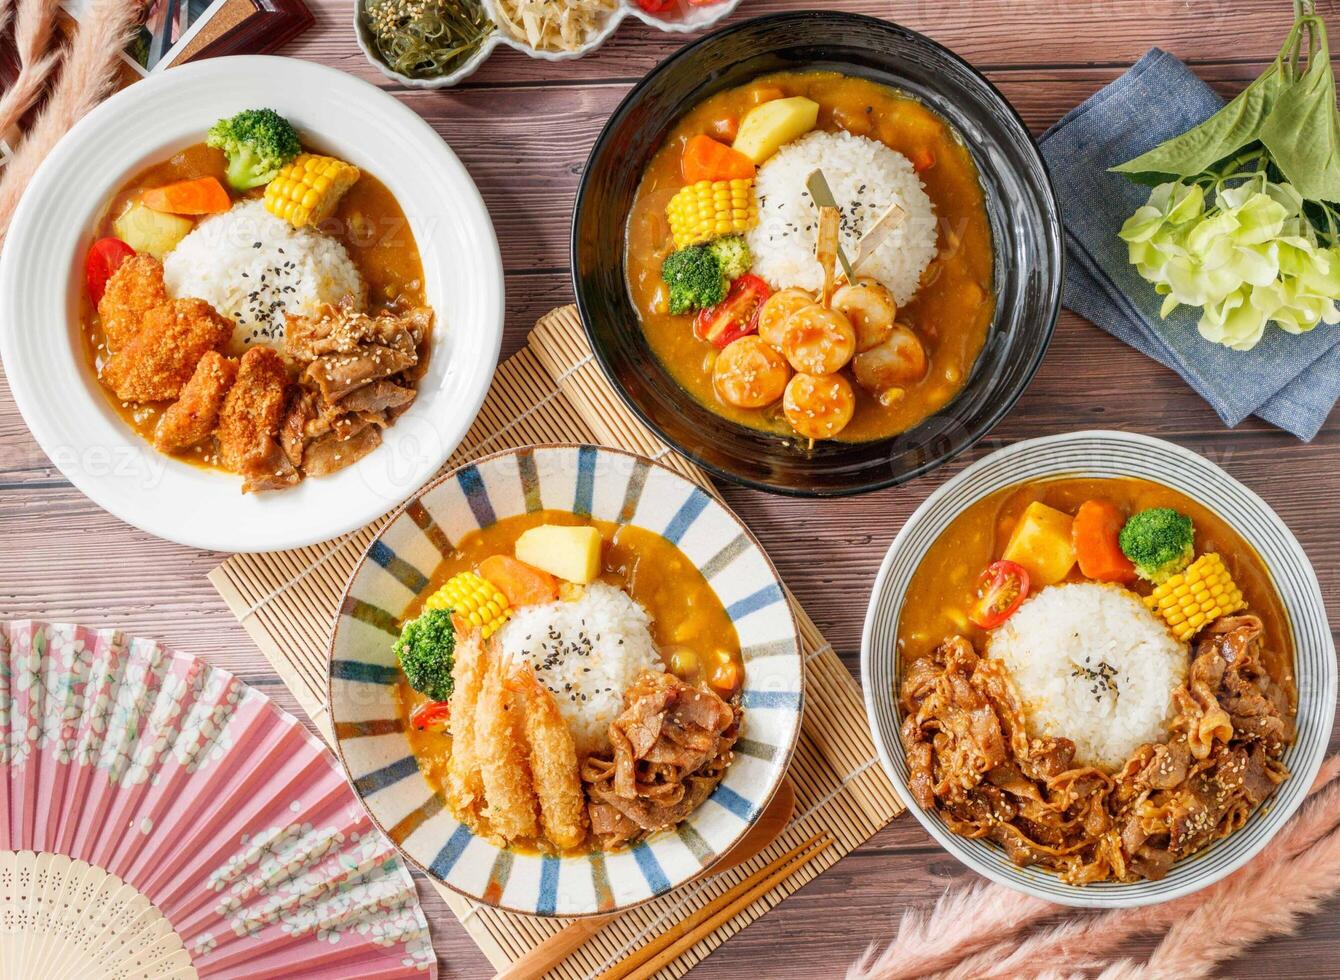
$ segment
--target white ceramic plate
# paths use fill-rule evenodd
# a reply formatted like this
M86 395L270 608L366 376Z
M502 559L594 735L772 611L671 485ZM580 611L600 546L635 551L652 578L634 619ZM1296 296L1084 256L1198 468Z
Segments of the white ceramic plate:
M17 210L0 262L0 354L19 409L42 449L71 482L106 511L154 535L192 546L228 551L278 550L307 545L358 528L398 505L433 475L462 439L479 410L496 366L502 331L503 279L499 251L488 213L467 171L440 137L415 113L372 85L330 68L283 57L232 57L186 65L136 83L102 104L72 129L42 165ZM84 356L78 315L84 254L91 242L97 217L112 192L136 171L201 139L216 119L264 105L291 119L305 139L367 170L388 186L404 209L423 259L426 298L437 314L428 371L412 407L387 432L380 448L334 476L309 480L282 492L242 495L240 477L189 465L158 453L123 423L105 396Z
M988 455L942 486L917 509L895 539L877 577L863 632L862 677L868 717L883 766L912 812L934 838L964 864L1002 885L1060 904L1104 908L1129 907L1167 901L1211 885L1249 861L1285 823L1304 798L1325 753L1332 726L1337 687L1335 651L1317 578L1304 552L1288 528L1261 498L1201 456L1162 440L1123 432L1090 431L1024 441ZM1163 880L1072 886L1045 870L1016 867L997 845L953 835L935 813L921 810L907 788L908 771L899 734L900 714L893 693L899 685L896 643L898 618L911 577L935 539L971 504L1007 486L1065 476L1096 478L1137 477L1171 487L1206 506L1236 528L1264 560L1288 614L1293 637L1298 694L1297 739L1283 757L1292 775L1236 832L1174 866Z

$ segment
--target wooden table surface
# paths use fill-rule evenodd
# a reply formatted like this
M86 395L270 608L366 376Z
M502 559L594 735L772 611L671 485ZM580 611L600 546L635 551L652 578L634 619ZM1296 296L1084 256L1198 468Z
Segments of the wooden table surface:
M508 275L504 357L517 350L537 316L570 300L567 236L574 188L592 142L606 117L635 80L684 42L629 20L602 50L581 61L550 65L501 47L476 76L456 90L424 92L395 88L362 59L353 39L350 0L316 0L317 25L283 53L330 64L387 88L431 122L468 166L493 215ZM204 578L223 557L161 542L106 515L70 486L31 439L6 387L0 390L0 618L35 617L121 627L199 654L247 679L299 715L301 711ZM1012 0L837 0L825 5L886 17L928 34L985 70L1037 133L1157 45L1174 53L1226 95L1238 90L1271 62L1289 26L1289 5L1281 0L1073 0L1065 3ZM1340 415L1309 445L1253 419L1230 432L1180 378L1067 312L1041 371L1018 405L975 455L1022 438L1100 426L1165 437L1208 456L1264 496L1291 526L1316 566L1332 621L1340 623L1340 528L1334 502L1340 467ZM692 975L703 978L833 976L871 941L889 935L900 911L932 901L945 887L969 875L906 816L707 959ZM808 503L728 488L725 496L760 537L794 592L856 673L864 605L879 562L903 519L959 465L899 488L850 500ZM1306 921L1300 936L1263 943L1224 971L1230 975L1340 976L1340 903L1332 902ZM487 977L489 965L432 890L420 884L444 977ZM733 20L803 5L785 0L746 0ZM1320 5L1340 43L1340 2L1323 0Z

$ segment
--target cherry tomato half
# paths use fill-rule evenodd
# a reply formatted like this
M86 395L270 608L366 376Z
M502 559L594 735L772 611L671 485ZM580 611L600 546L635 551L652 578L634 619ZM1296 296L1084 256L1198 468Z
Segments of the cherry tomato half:
M977 600L967 615L969 620L982 629L992 629L1004 623L1020 606L1028 596L1030 585L1029 575L1026 569L1013 561L998 560L987 567L979 578L976 592Z
M650 13L659 13L665 11L673 6L674 0L637 0L639 7Z
M694 335L720 349L742 337L756 332L758 327L758 314L764 302L771 294L771 289L763 279L751 274L745 274L736 279L722 302L699 311L694 322Z
M136 255L134 250L122 240L114 237L105 237L93 243L87 255L85 268L86 286L91 298L95 304L100 302L104 294L107 282L126 258Z
M435 729L440 730L445 726L450 716L450 703L443 701L427 701L412 710L410 714L410 725L417 730Z

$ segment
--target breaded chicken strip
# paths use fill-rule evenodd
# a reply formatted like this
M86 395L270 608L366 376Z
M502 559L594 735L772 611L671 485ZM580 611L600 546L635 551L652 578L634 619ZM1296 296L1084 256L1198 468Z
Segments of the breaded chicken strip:
M218 347L232 335L232 327L206 302L199 299L179 299L154 308L147 313L139 330L128 342L108 359L103 369L103 378L121 400L133 402L167 401L177 398L205 353Z
M480 695L477 714L476 746L486 802L484 816L495 833L508 841L538 837L539 830L536 798L525 746L520 707L505 682L501 658L494 649L487 652L488 664Z
M472 814L477 817L484 804L484 789L475 746L475 736L478 702L487 663L479 631L474 630L458 639L452 673L454 687L450 703L449 730L452 740L447 783L448 800L461 818Z
M562 851L576 848L586 839L589 823L580 778L574 738L551 693L540 684L531 665L515 665L507 680L523 707L524 730L530 753L530 764L545 836Z
M217 435L220 446L221 461L225 468L241 474L250 464L266 457L276 436L284 407L288 377L281 355L268 347L251 347L241 358L235 382L225 397L219 416Z
M124 260L107 282L104 294L98 305L98 311L111 351L118 351L129 343L140 329L147 315L153 310L170 302L165 289L162 264L151 255L134 255Z
M169 452L190 447L206 438L214 431L223 402L237 375L238 361L209 350L199 361L194 372L182 391L178 400L163 413L155 430L154 443L158 449Z

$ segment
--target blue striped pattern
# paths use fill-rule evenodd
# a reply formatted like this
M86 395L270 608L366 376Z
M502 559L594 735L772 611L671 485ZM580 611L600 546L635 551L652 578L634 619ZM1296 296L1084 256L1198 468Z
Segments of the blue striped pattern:
M781 708L794 710L798 709L800 701L800 693L795 691L779 691L753 690L747 689L743 692L741 702L743 708L750 709Z
M594 476L597 456L595 447L583 446L578 449L578 473L573 508L573 513L583 516L591 516L592 510Z
M559 879L560 861L556 858L545 854L542 858L540 884L536 910L539 915L553 915L555 911Z
M752 613L782 601L783 597L780 586L775 582L732 604L725 610L732 621L737 621Z
M383 568L416 595L428 585L428 577L410 563L398 557L392 549L379 539L374 541L369 548L368 557Z
M355 780L355 786L360 794L366 796L371 795L413 774L417 775L419 771L417 760L411 754L387 766L364 775Z
M709 798L745 822L751 821L755 813L755 805L748 800L722 783L716 789Z
M497 521L492 504L477 466L471 465L460 470L457 475L457 480L464 494L477 523L481 528L490 526Z
M592 446L539 447L497 454L459 469L423 491L370 546L341 604L330 664L333 721L336 737L360 767L348 774L360 798L400 848L432 877L489 906L546 917L616 911L683 885L744 836L783 774L799 725L804 669L783 589L746 528L709 493L650 460ZM746 723L750 737L736 742L736 761L707 803L668 833L654 835L613 857L600 852L555 855L502 847L473 833L426 784L408 745L394 695L401 678L391 647L403 624L407 589L423 598L432 587L432 568L415 566L454 551L445 528L460 536L547 507L569 510L583 518L638 526L663 535L710 584L726 608L746 661L743 706L757 711Z
M686 532L706 507L710 498L701 488L694 487L690 495L684 502L663 531L662 536L673 544L678 545Z
M430 872L439 878L445 880L472 838L472 834L464 824L458 824L445 845L441 849L431 863L429 867Z
M646 881L654 894L660 894L669 890L670 884L658 860L647 844L643 842L633 848L632 853Z
M363 683L388 685L396 683L399 674L395 667L369 663L361 661L343 660L331 660L330 671L333 678Z

